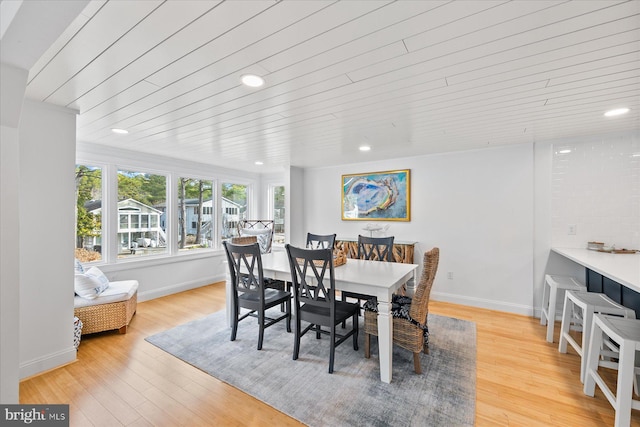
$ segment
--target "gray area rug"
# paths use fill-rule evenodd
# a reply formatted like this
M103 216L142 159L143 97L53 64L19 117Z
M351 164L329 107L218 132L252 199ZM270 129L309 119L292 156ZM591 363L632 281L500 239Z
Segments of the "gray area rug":
M329 338L323 335L321 340L316 340L313 332L302 337L299 360L292 360L293 333L286 333L284 321L266 329L262 351L256 350L258 331L256 320L248 319L240 322L236 341L230 342L230 330L226 327L224 310L149 337L147 341L205 372L247 393L309 426L473 426L475 417L476 369L476 327L472 322L429 314L429 327L431 334L430 355L421 354L422 375L414 374L412 353L394 345L393 356L393 377L390 385L380 382L377 339L372 336L372 358L365 360L363 333L359 338L360 351L354 351L350 339L337 348L333 374L328 374Z

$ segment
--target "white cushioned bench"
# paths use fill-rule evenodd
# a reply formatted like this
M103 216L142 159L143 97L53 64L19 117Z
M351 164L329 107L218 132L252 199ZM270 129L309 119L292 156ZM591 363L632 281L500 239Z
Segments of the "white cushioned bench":
M82 335L117 329L122 334L127 333L127 328L137 308L137 300L138 280L125 280L119 281L109 282L109 287L93 299L83 298L77 295L74 298L74 314L83 322Z

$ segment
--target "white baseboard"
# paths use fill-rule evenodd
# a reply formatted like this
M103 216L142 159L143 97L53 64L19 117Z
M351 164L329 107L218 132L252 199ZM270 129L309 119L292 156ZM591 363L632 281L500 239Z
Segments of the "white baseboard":
M76 361L77 356L77 352L74 346L71 346L71 348L60 351L56 353L52 353L20 364L19 371L20 380L58 367Z
M185 282L176 284L153 290L141 292L138 293L138 301L141 302L154 299L184 291L200 287L225 280L225 275L223 274L219 276L212 276L201 278L195 281Z
M440 292L432 292L430 298L437 301L441 301L487 309L506 312L528 316L533 316L535 311L533 307L519 304L507 303L507 302L464 296Z

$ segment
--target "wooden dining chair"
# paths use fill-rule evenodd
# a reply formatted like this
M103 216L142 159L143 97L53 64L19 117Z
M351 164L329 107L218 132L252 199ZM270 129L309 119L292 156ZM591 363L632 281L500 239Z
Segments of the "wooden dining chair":
M259 328L259 333L257 349L262 350L264 330L278 322L285 319L287 332L291 332L291 293L286 291L268 288L265 285L260 248L258 242L247 245L236 245L225 241L223 244L227 257L233 289L232 298L232 309L233 317L232 322L231 341L235 341L239 322L248 317L258 318ZM266 310L281 304L285 307L284 314L275 318L266 317ZM241 307L250 311L241 314Z
M429 353L428 308L431 290L437 270L439 261L439 248L436 247L425 253L423 263L423 270L420 281L412 298L394 294L392 298L393 334L393 343L412 352L413 351L414 369L417 374L421 374L420 357L420 352ZM378 326L377 322L378 312L377 303L370 299L364 306L365 310L364 315L365 321L364 325L365 339L365 357L370 358L370 335L378 336Z
M336 234L326 235L322 235L307 233L306 246L307 249L318 249L329 248L334 249L336 237Z
M287 244L286 247L291 271L296 315L295 319L293 360L298 360L301 337L310 331L315 331L317 340L323 334L330 335L329 374L334 372L335 348L352 336L354 350L358 351L358 335L359 327L358 323L359 305L335 300L335 283L333 259L333 254L331 248L321 249L305 249L297 248ZM345 321L352 318L352 328L344 334L337 334L336 325ZM302 320L309 323L303 330L302 326Z
M358 259L382 261L393 262L393 252L394 236L386 237L368 237L360 235L358 237L358 244L357 257ZM346 301L346 298L350 298L357 299L358 303L369 300L372 296L364 294L343 291L341 297L342 301Z

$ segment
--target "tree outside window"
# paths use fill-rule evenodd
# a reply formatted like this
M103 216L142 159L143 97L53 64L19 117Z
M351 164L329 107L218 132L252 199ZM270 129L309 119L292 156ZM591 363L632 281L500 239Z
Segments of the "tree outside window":
M102 188L102 169L98 167L83 165L76 165L75 170L76 204L76 242L75 257L82 262L87 262L102 260L102 212L101 208Z
M274 186L272 189L273 201L272 199L273 207L274 229L274 243L279 244L284 244L285 240L285 186Z
M237 227L239 220L246 219L247 205L247 186L241 184L223 183L221 187L222 195L221 199L222 225L221 236L224 241L238 235Z
M213 181L190 178L180 178L178 181L178 216L177 220L178 228L178 244L179 250L193 250L211 247L213 246L213 241L215 222L215 218L212 214L213 210Z

